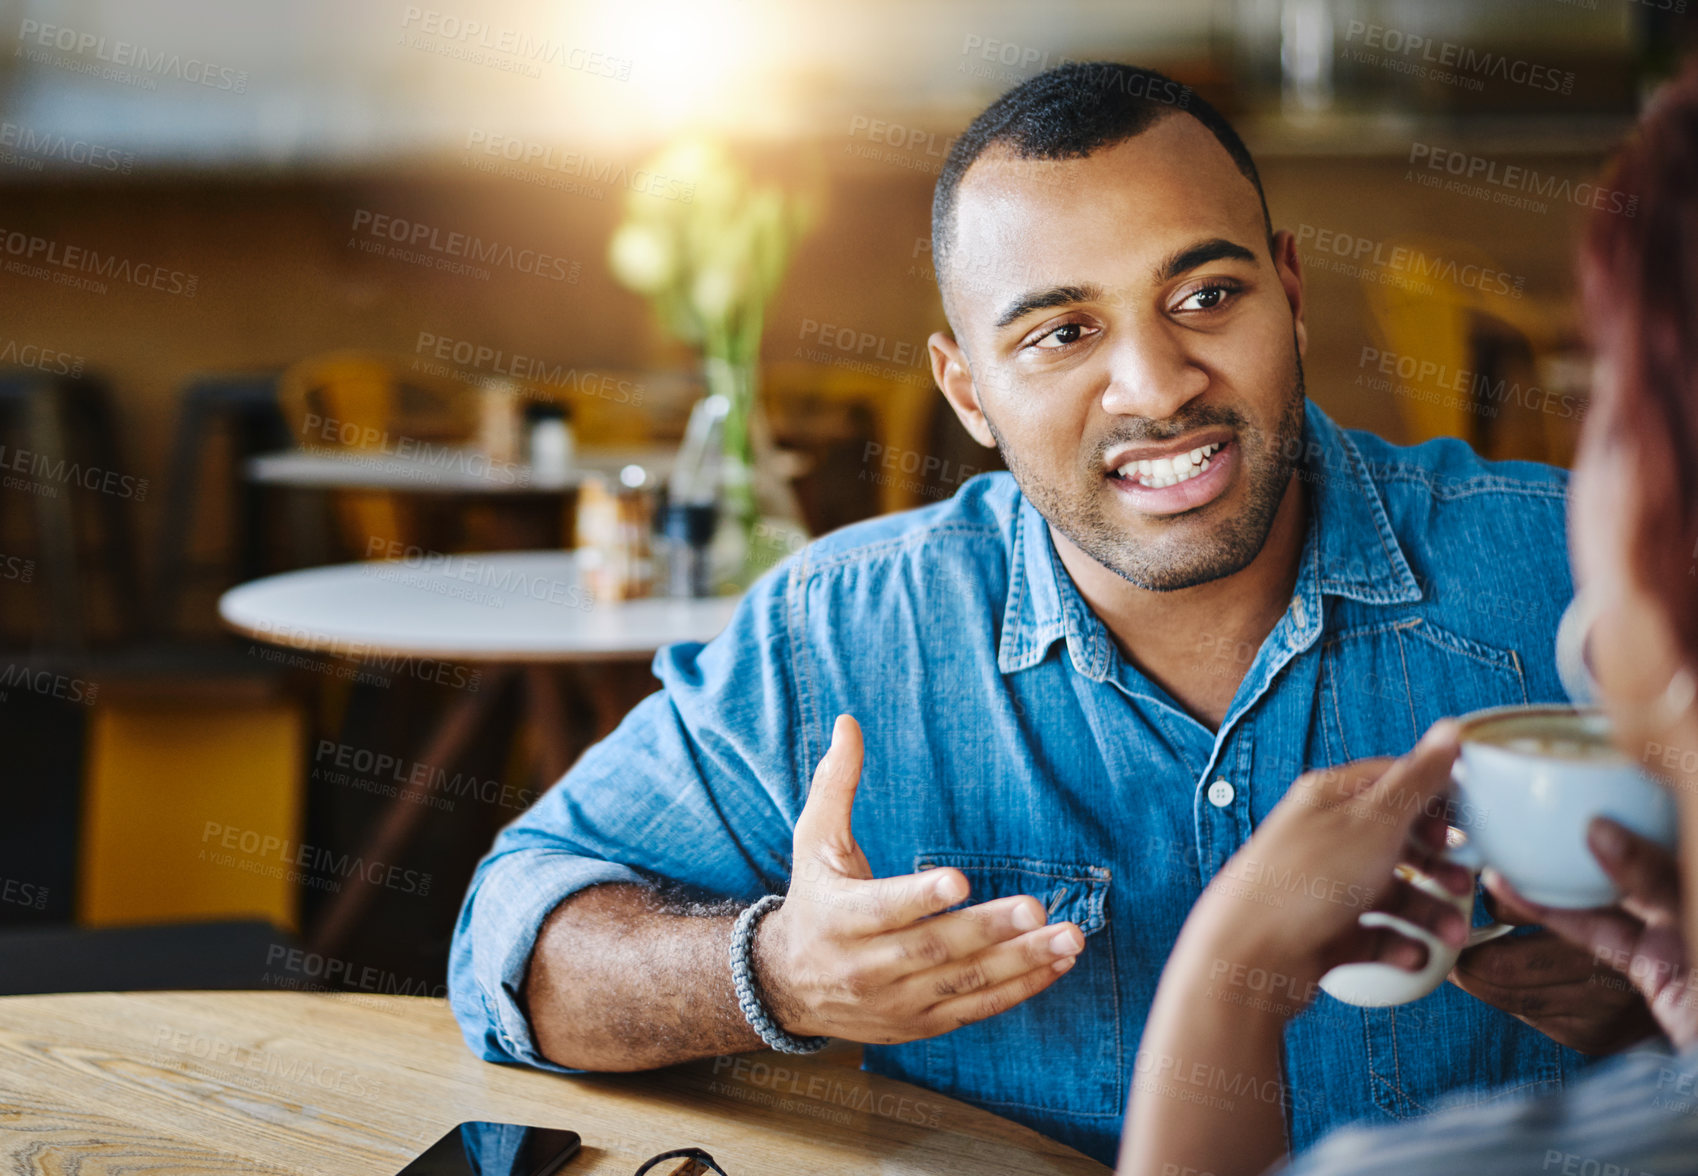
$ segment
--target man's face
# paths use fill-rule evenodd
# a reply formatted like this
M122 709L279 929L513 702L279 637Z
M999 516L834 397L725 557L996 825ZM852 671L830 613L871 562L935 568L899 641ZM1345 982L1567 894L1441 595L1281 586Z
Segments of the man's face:
M1288 233L1275 237L1280 264L1270 257L1257 192L1210 133L1191 117L1175 114L1138 136L1079 160L1020 160L994 147L972 165L960 187L945 293L958 334L957 371L950 375L948 337L934 335L934 369L962 420L982 443L995 443L1022 490L1052 525L1088 555L1133 583L1155 591L1183 588L1231 575L1249 564L1265 542L1300 448L1303 407L1301 288Z

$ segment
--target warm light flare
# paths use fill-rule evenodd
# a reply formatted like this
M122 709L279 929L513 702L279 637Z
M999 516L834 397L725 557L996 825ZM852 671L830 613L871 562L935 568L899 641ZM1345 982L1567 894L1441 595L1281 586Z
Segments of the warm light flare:
M603 45L634 62L626 92L608 96L601 106L609 125L599 129L649 136L669 136L681 130L747 130L751 122L770 121L774 97L772 86L777 46L774 31L784 23L768 4L751 0L631 0L615 5L574 6L574 11L563 16L573 38L587 44Z

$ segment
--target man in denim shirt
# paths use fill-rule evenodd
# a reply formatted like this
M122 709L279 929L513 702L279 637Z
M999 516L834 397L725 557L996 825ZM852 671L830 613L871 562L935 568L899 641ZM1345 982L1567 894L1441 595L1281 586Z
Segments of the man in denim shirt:
M955 145L933 203L934 254L953 334L932 336L933 374L969 433L1001 451L1011 473L975 477L946 503L845 528L814 543L755 585L720 638L664 649L653 665L663 685L501 836L473 879L451 952L452 1003L468 1040L483 1057L556 1069L634 1069L758 1046L824 1034L866 1043L865 1066L988 1107L1112 1163L1129 1082L1157 1082L1186 1061L1135 1055L1162 964L1193 901L1301 772L1365 757L1403 754L1435 719L1491 705L1563 700L1551 657L1556 621L1571 592L1563 542L1565 477L1541 465L1484 462L1456 440L1405 449L1338 428L1304 397L1301 265L1290 232L1272 233L1251 157L1212 108L1161 75L1117 65L1068 65L1026 82L983 113ZM1650 1031L1642 1002L1592 979L1592 961L1535 933L1475 949L1453 984L1401 1009L1361 1010L1322 997L1287 1037L1287 1091L1220 1090L1221 1098L1279 1098L1288 1105L1294 1149L1348 1120L1414 1117L1447 1093L1557 1086L1582 1058ZM737 913L768 894L789 897L754 925L747 1017L727 962Z

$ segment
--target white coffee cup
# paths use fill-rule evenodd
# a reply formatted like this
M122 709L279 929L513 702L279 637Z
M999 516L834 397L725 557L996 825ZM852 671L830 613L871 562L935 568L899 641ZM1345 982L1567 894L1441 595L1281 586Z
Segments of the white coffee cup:
M1464 948L1450 947L1430 931L1396 915L1381 911L1366 911L1357 920L1363 927L1388 927L1426 946L1428 962L1420 969L1412 972L1387 963L1369 962L1340 965L1328 971L1319 982L1320 989L1336 999L1356 1006L1376 1008L1405 1004L1424 997L1442 984ZM1473 887L1464 896L1453 895L1428 875L1400 867L1398 874L1417 888L1454 906L1467 922L1473 914ZM1471 930L1465 948L1487 942L1513 930L1511 925L1496 923Z
M1592 818L1603 815L1672 851L1676 841L1676 814L1672 796L1611 743L1609 722L1601 711L1554 706L1515 706L1475 712L1461 719L1461 750L1453 770L1458 825L1468 840L1450 851L1451 858L1475 871L1490 865L1527 899L1549 907L1586 908L1613 905L1620 893L1596 861L1585 839Z
M1511 706L1475 712L1461 718L1461 749L1451 772L1460 837L1454 837L1445 855L1474 872L1490 865L1530 900L1550 907L1587 908L1613 904L1620 892L1597 863L1586 842L1586 830L1593 817L1603 815L1672 850L1676 839L1675 808L1669 793L1611 744L1608 720L1600 711L1558 706ZM1320 988L1341 1001L1366 1007L1386 1007L1419 999L1439 987L1463 949L1448 948L1427 930L1386 912L1366 912L1358 918L1363 926L1386 926L1427 946L1428 964L1414 973L1381 963L1344 964L1323 975ZM1473 894L1453 896L1424 874L1400 871L1413 885L1456 906L1466 919L1472 916ZM1473 929L1465 948L1489 941L1514 929L1501 923Z

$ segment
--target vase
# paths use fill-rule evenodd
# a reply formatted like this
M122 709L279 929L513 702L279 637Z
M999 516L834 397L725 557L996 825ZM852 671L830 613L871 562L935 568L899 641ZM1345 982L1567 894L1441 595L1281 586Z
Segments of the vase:
M707 394L724 396L729 405L722 430L721 501L722 517L736 520L745 532L752 528L757 515L752 476L754 457L750 420L756 399L757 370L754 364L709 355L704 360L703 375Z
M721 591L740 592L806 541L807 534L789 487L772 472L770 435L758 397L758 365L709 355L704 361L704 379L707 393L724 395L729 405L722 432L723 448L720 472L720 515L712 543L711 561L713 576Z

